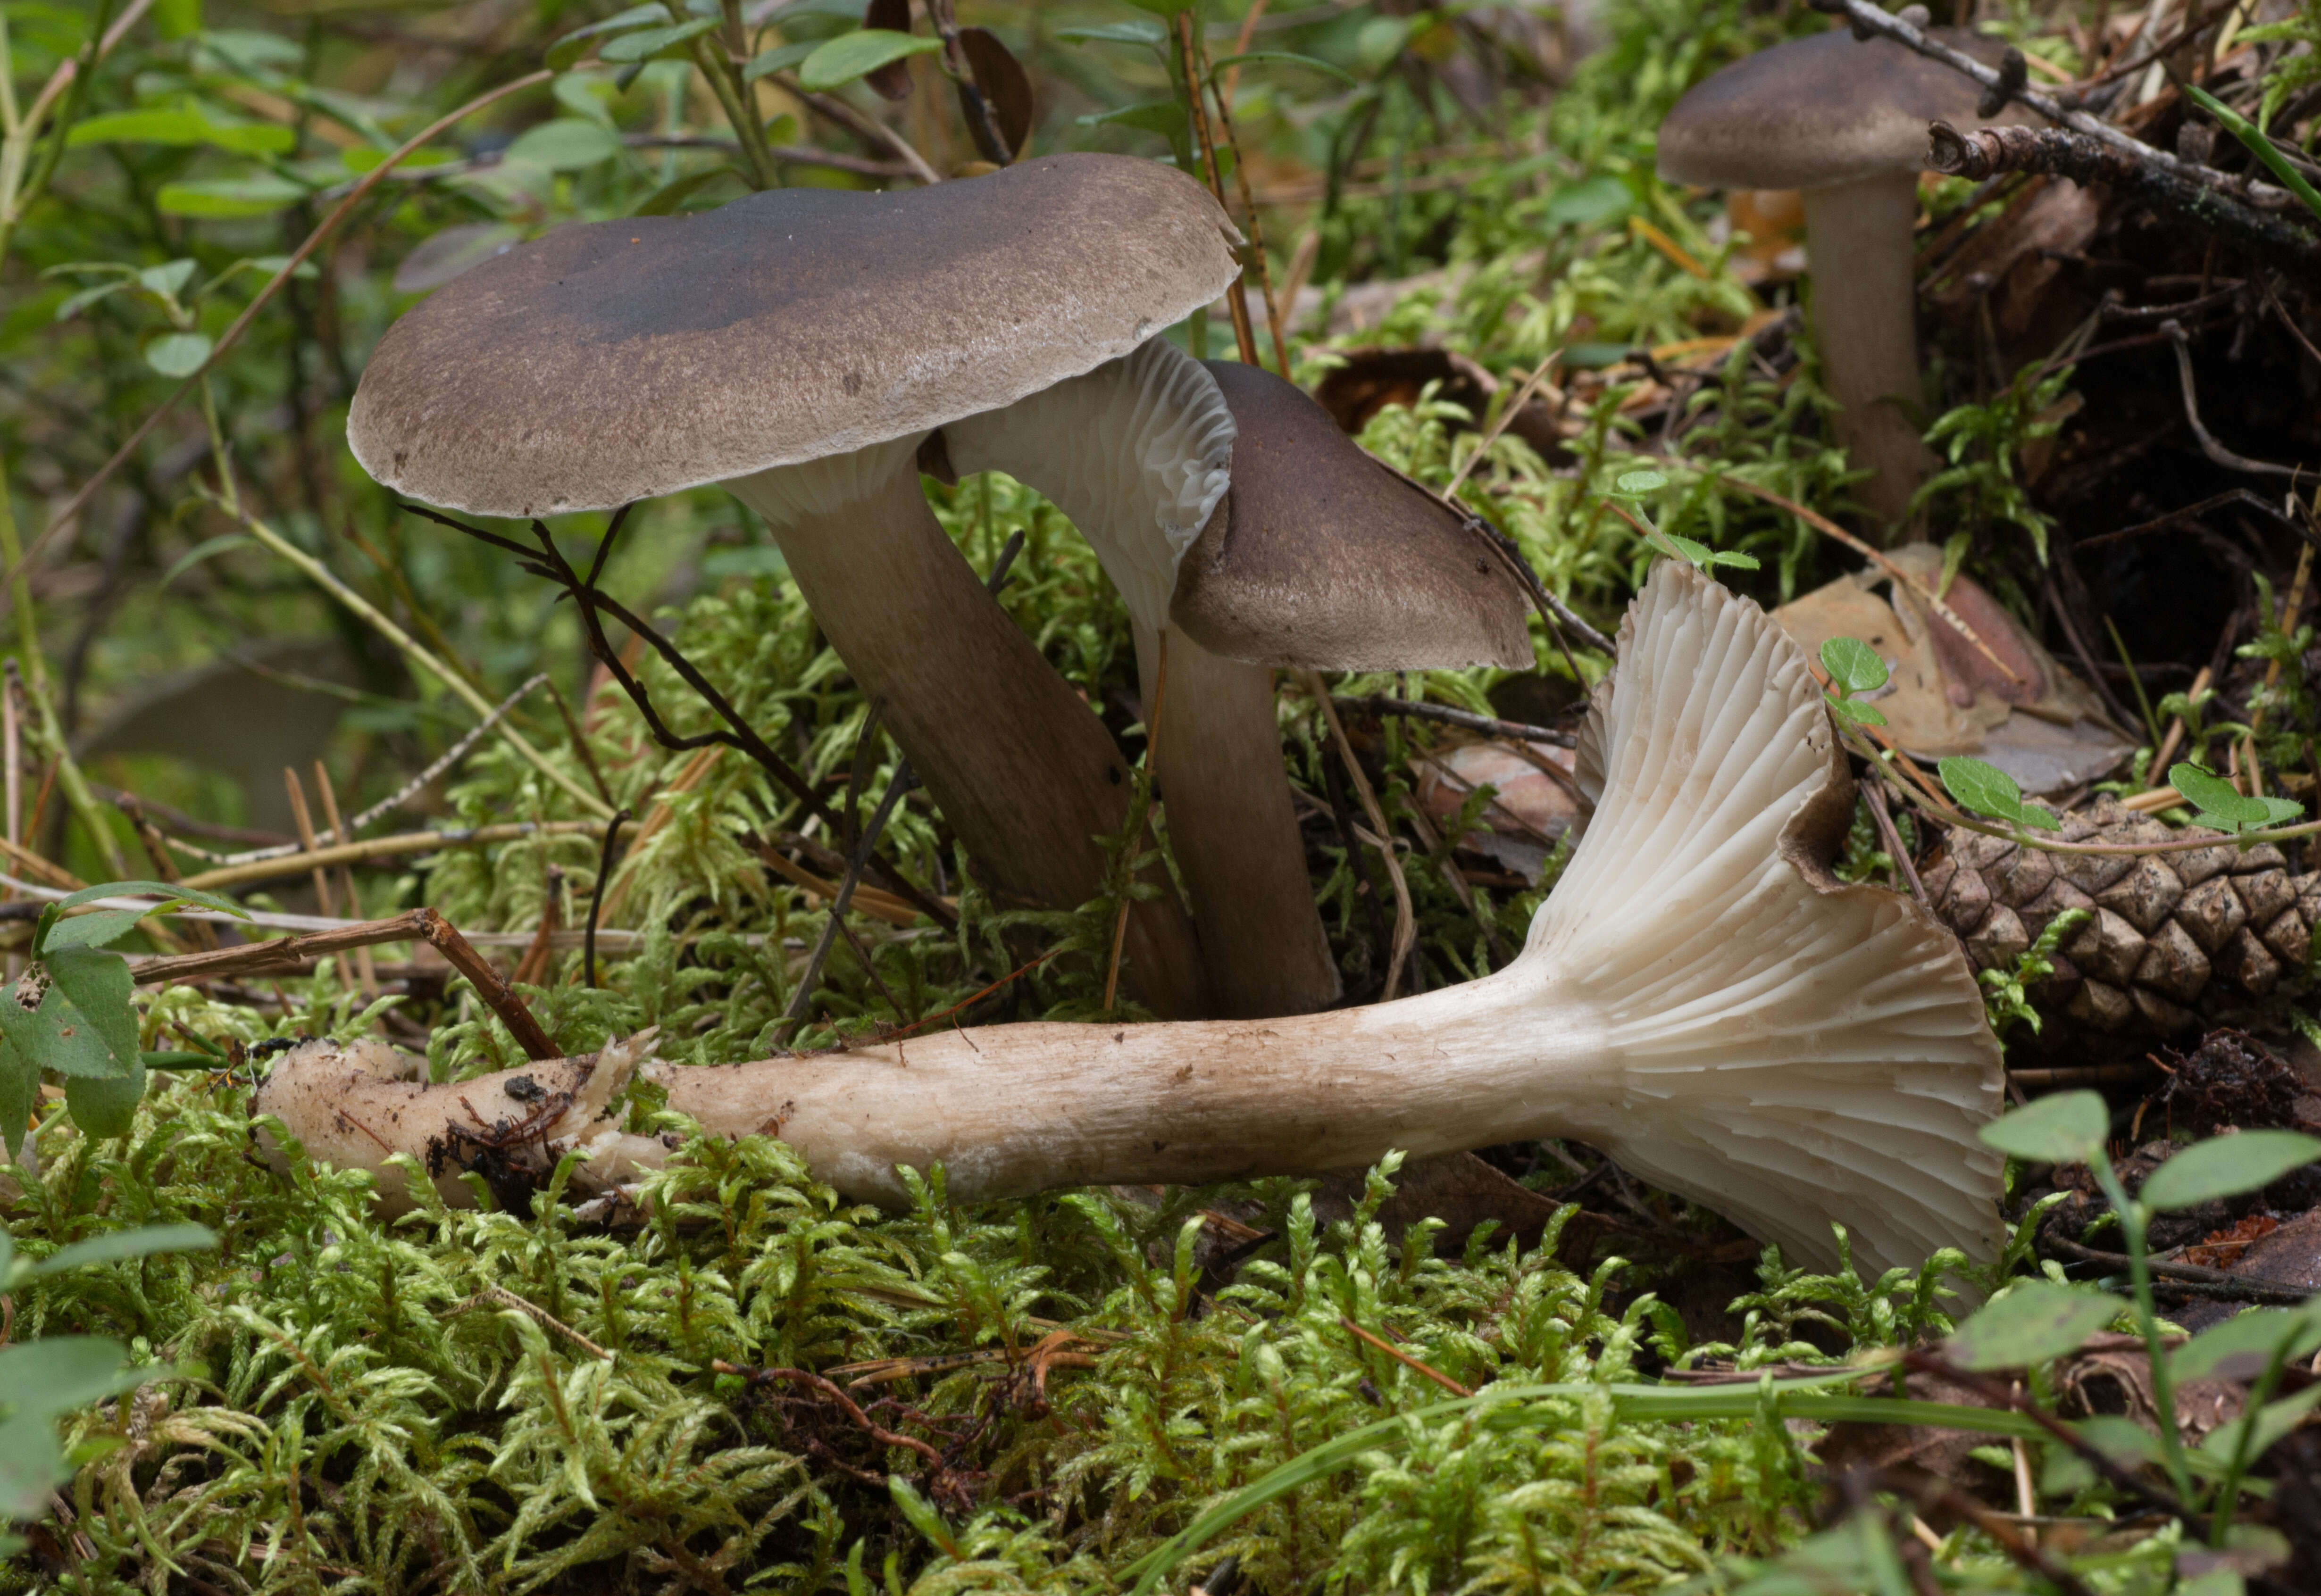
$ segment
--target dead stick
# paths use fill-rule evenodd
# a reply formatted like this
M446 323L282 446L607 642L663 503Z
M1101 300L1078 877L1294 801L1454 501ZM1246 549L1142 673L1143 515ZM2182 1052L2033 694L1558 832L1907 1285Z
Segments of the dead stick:
M1340 1320L1342 1327L1361 1340L1396 1359L1457 1397L1469 1398L1474 1394L1470 1389L1366 1329L1349 1317L1342 1315Z
M1233 177L1249 229L1249 249L1257 269L1261 294L1268 314L1269 331L1280 376L1288 380L1291 376L1279 302L1275 297L1260 215L1239 146L1231 110L1232 85L1216 83L1204 42L1197 46L1203 79L1215 101L1219 125L1233 163ZM1244 24L1243 39L1262 4L1261 0ZM1247 47L1237 43L1237 54Z
M421 936L441 953L456 970L469 979L481 1000L498 1016L530 1059L540 1062L566 1056L545 1034L521 998L511 991L495 970L456 929L431 907L413 911Z
M434 912L428 909L417 909L392 917L296 937L149 960L132 965L132 979L140 984L195 981L259 972L277 973L284 965L301 965L307 959L385 943L428 939L419 917Z
M302 782L294 768L286 766L283 775L294 821L305 854L311 858L320 851L318 839L313 823ZM312 878L316 895L319 913L325 917L334 917L336 912L334 898L326 866L316 863L312 869Z
M753 1384L780 1382L804 1385L820 1392L836 1402L858 1426L884 1445L909 1449L922 1455L939 1472L948 1472L941 1454L925 1441L885 1429L869 1418L839 1385L819 1375L792 1368L760 1368L734 1365L721 1359L713 1363L714 1373L741 1376Z
M1366 773L1362 770L1331 697L1317 671L1304 672L1309 690L1317 703L1374 832L1397 898L1397 916L1387 976L1381 1001L1391 1001L1397 993L1402 972L1415 939L1415 915L1406 877L1394 850L1391 832ZM1348 838L1349 849L1360 846L1354 838Z
M311 867L320 868L340 864L437 851L451 847L480 846L530 838L566 835L600 836L605 824L592 821L514 822L456 830L403 833L215 869L187 877L182 884L202 891L294 876ZM31 866L50 876L55 884L64 884L55 868L43 862ZM73 878L71 891L83 884Z
M319 793L333 839L339 843L352 840L349 831L342 824L333 786L323 761L317 759L313 766ZM379 990L375 966L367 947L355 949L358 975L366 1001L377 998ZM350 864L338 866L340 886L344 897L346 917L360 920L362 912Z
M1394 716L1443 723L1499 738L1570 748L1576 743L1576 732L1500 719L1445 705L1374 695L1335 695L1333 700L1340 708L1380 716Z
M1208 181L1221 211L1229 213L1208 117L1195 41L1192 8L1178 13L1178 28L1183 69L1186 77L1192 119ZM1245 272L1228 289L1227 303L1241 361L1253 367L1260 367L1244 286Z
M1163 627L1157 631L1157 666L1153 702L1146 727L1147 743L1142 777L1147 794L1156 790L1160 736L1168 676L1170 629ZM1133 903L1132 879L1124 880L1120 902L1112 938L1103 1005L1107 1014L1114 1009L1129 915ZM1124 847L1133 857L1137 839L1132 837ZM1245 305L1241 329L1246 337ZM1179 14L1190 26L1188 12ZM1140 821L1137 830L1141 834L1144 823ZM1145 812L1149 818L1149 799Z

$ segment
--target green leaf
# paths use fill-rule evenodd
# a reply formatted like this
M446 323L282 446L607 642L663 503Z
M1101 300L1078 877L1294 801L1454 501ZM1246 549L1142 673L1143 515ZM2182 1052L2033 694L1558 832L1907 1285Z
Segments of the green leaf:
M2110 1118L2103 1099L2096 1092L2081 1090L2042 1098L1980 1129L1978 1134L1982 1142L2009 1156L2028 1161L2061 1164L2090 1163L2101 1156Z
M159 374L171 377L187 377L199 370L207 360L214 346L213 340L205 333L187 331L163 333L144 344L142 353L148 366Z
M37 1065L5 1038L0 1036L0 1150L12 1159L18 1158L29 1132L39 1099L40 1072ZM13 993L0 988L0 1005L15 1008Z
M1606 222L1626 213L1634 206L1634 195L1627 186L1615 177L1599 177L1559 187L1548 199L1542 218L1548 226L1588 225Z
M0 1036L36 1070L53 1069L71 1079L118 1077L125 1074L123 1059L109 1046L106 1029L91 1023L77 1004L53 984L53 971L45 963L35 966L14 990L0 993ZM37 1008L28 1010L17 993L39 993Z
M2179 1383L2210 1377L2253 1382L2274 1359L2302 1358L2321 1345L2321 1310L2310 1305L2302 1310L2274 1308L2250 1309L2202 1331L2170 1355L2170 1372Z
M942 48L941 40L889 30L865 28L843 34L822 43L805 59L799 70L799 84L808 91L822 92L838 88L888 64Z
M656 0L648 0L613 16L580 28L554 41L546 53L545 64L557 70L562 71L586 53L590 38L644 26L667 19L669 12Z
M1078 125L1089 126L1114 123L1155 133L1173 141L1185 131L1188 124L1185 107L1174 100L1161 100L1132 105L1078 118Z
M688 22L645 29L625 33L605 45L599 51L599 59L609 63L642 62L669 53L672 56L686 55L683 45L721 25L718 18L698 18Z
M238 178L164 184L156 196L156 205L164 213L209 220L232 220L272 214L306 197L309 192L305 186L270 173Z
M166 912L177 903L188 903L248 920L248 911L238 902L218 894L180 885L148 880L125 880L101 884L79 889L56 901L52 907L59 911L112 898L150 896L166 901L142 910L145 914Z
M1883 726L1889 723L1883 713L1873 705L1858 700L1829 698L1826 705L1834 716L1851 724L1864 726Z
M1857 639L1839 636L1823 642L1817 653L1825 670L1852 694L1873 692L1886 685L1890 676L1887 666L1871 647Z
M66 1080L67 1104L77 1127L88 1138L99 1139L126 1135L132 1127L135 1111L142 1098L148 1079L141 1062L133 1076L102 1079L75 1075Z
M2292 821L2302 817L2302 806L2284 799L2256 798L2244 795L2229 782L2197 764L2180 762L2171 766L2169 775L2170 784L2201 812L2201 818L2226 831L2240 832Z
M204 1225L187 1223L164 1226L147 1226L112 1232L68 1246L48 1257L25 1266L21 1273L23 1280L35 1280L78 1267L173 1252L205 1250L217 1247L219 1238Z
M633 213L639 216L671 215L687 198L718 179L739 175L733 167L721 166L686 175L660 187L641 203Z
M137 1020L132 1003L135 986L126 960L118 954L82 947L44 950L42 960L54 983L54 992L71 1002L123 1068L100 1073L105 1078L142 1074Z
M181 292L198 267L198 262L189 258L183 258L136 272L136 281L153 295L167 299L173 299Z
M2221 1464L2228 1464L2240 1451L2244 1431L2250 1432L2247 1455L2252 1460L2261 1457L2270 1447L2296 1428L2321 1401L2321 1383L2268 1404L2254 1414L2238 1418L2211 1432L2200 1446L2203 1455Z
M2316 217L2321 217L2321 193L2271 142L2262 131L2205 90L2188 83L2180 85L2185 95L2234 134L2286 187L2298 196Z
M1637 497L1657 491L1666 485L1668 479L1660 472L1649 469L1639 469L1623 473L1616 481L1616 490L1624 495Z
M100 948L127 934L148 916L148 911L141 909L108 910L58 920L42 942L43 957L73 948Z
M2178 1210L2262 1188L2292 1171L2321 1158L2321 1138L2287 1130L2262 1129L2209 1138L2171 1156L2146 1179L2138 1194L2142 1202L2161 1211Z
M1325 60L1292 51L1257 50L1221 57L1212 62L1212 77L1233 66L1250 64L1275 64L1293 66L1329 75L1351 85L1358 85L1360 80L1342 68Z
M56 1421L64 1415L168 1372L164 1367L127 1368L125 1349L117 1342L94 1336L50 1337L0 1349L0 1393L14 1410L0 1428L0 1512L15 1519L37 1519L48 1512L50 1494L69 1472L56 1434Z
M296 137L292 129L274 123L218 123L190 109L144 109L89 117L77 122L68 136L67 146L76 148L104 143L143 143L182 147L205 144L242 155L285 154L296 148Z
M585 169L621 154L623 148L618 136L596 122L578 118L559 118L531 127L509 145L503 159L507 162L526 164L554 171Z
M2020 1282L1968 1318L1946 1345L1950 1360L1969 1370L1988 1370L2040 1365L2073 1351L2129 1307L2125 1300L2034 1278Z
M225 552L245 546L256 546L256 540L247 533L224 533L204 540L173 564L158 586L164 591L180 576L196 566Z
M1968 757L1952 756L1942 758L1937 766L1943 786L1959 803L1971 812L2031 829L2052 830L2059 829L2059 822L2044 809L2024 803L2020 788L2011 776L1987 762Z
M790 70L816 51L824 41L802 41L786 43L760 52L748 63L742 74L744 83L752 82L773 73Z
M936 1550L955 1559L964 1555L956 1537L936 1508L929 1502L900 1474L889 1475L890 1496L903 1516Z
M1058 40L1071 42L1106 42L1141 45L1157 49L1165 45L1169 35L1160 24L1138 20L1131 20L1109 24L1068 27L1058 30L1054 35Z

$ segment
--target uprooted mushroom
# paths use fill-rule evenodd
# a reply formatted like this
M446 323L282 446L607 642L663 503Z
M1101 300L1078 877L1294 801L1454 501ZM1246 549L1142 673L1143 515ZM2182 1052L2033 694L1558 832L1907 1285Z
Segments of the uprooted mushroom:
M1685 565L1662 563L1623 622L1617 671L1592 702L1578 769L1596 804L1582 841L1512 965L1478 981L1374 1007L1279 1020L1097 1026L1032 1022L722 1067L641 1064L639 1038L574 1061L451 1085L386 1082L323 1045L286 1056L257 1098L312 1155L376 1172L389 1202L405 1201L397 1152L417 1157L449 1199L464 1201L463 1168L543 1172L577 1149L578 1185L604 1190L666 1158L666 1143L619 1129L617 1093L634 1070L666 1088L669 1105L715 1135L778 1134L842 1193L889 1202L904 1196L897 1168L943 1165L953 1198L978 1201L1085 1183L1189 1183L1360 1167L1396 1147L1424 1156L1542 1136L1583 1138L1643 1177L1706 1204L1807 1262L1833 1261L1832 1220L1844 1223L1865 1270L1916 1262L1943 1245L1987 1255L1995 1241L1999 1161L1974 1135L2000 1101L1999 1052L1958 946L1922 906L1878 887L1837 883L1825 864L1852 815L1852 784L1805 655L1760 610Z

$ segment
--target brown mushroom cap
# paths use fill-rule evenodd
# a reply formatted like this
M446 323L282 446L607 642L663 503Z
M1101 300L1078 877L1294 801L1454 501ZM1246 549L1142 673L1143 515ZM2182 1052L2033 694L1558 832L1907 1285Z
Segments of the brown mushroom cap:
M1280 667L1329 669L1389 669L1533 665L1525 594L1493 552L1453 512L1362 451L1312 399L1288 382L1250 365L1209 362L1237 424L1231 492L1181 564L1170 612L1173 621L1203 648L1229 657Z
M1231 222L1198 183L1153 162L1120 156L1069 153L1024 162L982 178L886 194L791 187L756 194L707 213L569 225L469 271L400 319L381 340L351 404L348 439L360 462L384 485L423 501L484 514L523 516L611 506L758 471L839 455L999 406L1122 355L1212 299L1238 276Z
M1884 38L1858 41L1843 28L1768 48L1694 86L1677 104L1659 130L1657 167L1664 180L1712 186L1807 189L1926 169L1929 155L1928 122L1939 118L1963 127L1990 125L1975 114L1981 89L1963 74ZM1927 29L1928 36L1996 68L2005 50L2004 42L1961 28ZM2026 115L2011 104L1993 122L2021 122Z

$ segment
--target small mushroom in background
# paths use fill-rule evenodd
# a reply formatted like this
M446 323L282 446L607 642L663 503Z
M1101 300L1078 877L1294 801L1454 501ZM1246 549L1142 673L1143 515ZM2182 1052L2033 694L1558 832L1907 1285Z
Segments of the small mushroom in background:
M1896 743L1916 757L1973 755L1998 766L2034 797L2059 794L2101 777L2134 751L2137 739L2113 724L2094 691L2059 665L1988 592L1965 575L1953 576L1943 602L1991 652L1987 655L1929 606L1922 592L1874 566L1836 580L1774 612L1773 618L1810 653L1835 636L1866 642L1888 664L1889 685L1873 696ZM1911 543L1891 550L1886 558L1927 591L1940 591L1943 551L1928 543Z
M1363 1167L1396 1147L1420 1157L1535 1137L1579 1137L1644 1179L1705 1203L1813 1267L1834 1265L1833 1220L1849 1228L1855 1264L1870 1276L1949 1245L1995 1256L2001 1158L1976 1137L2001 1102L2000 1053L1959 945L1927 909L1882 888L1838 883L1825 867L1852 814L1852 782L1804 652L1757 608L1684 564L1662 562L1622 624L1617 672L1596 691L1576 767L1597 805L1587 831L1515 963L1487 978L1369 1008L1279 1019L1113 1027L1033 1022L716 1068L635 1063L636 1041L606 1050L580 1081L555 1080L559 1134L589 1155L578 1185L599 1188L660 1158L657 1143L587 1118L601 1077L635 1067L667 1090L669 1104L715 1135L779 1134L841 1192L891 1204L908 1201L897 1168L945 1166L952 1200L971 1202L1085 1183L1197 1183ZM547 1105L508 1098L499 1075L442 1087L369 1082L319 1051L279 1065L257 1101L314 1151L374 1171L396 1149L449 1165L485 1161L472 1143L514 1144ZM460 1094L489 1110L480 1137Z
M523 518L596 509L718 483L765 517L824 632L869 697L996 893L1014 901L1070 908L1101 891L1105 860L1096 837L1121 830L1128 803L1127 764L1098 720L989 594L926 506L916 464L923 441L944 423L997 408L1128 354L1240 277L1233 225L1200 185L1156 163L1114 155L1058 155L1025 161L973 181L882 194L796 188L758 193L710 213L569 225L471 268L390 327L363 376L350 411L348 439L359 460L382 484L426 503L480 514ZM1166 893L1132 909L1124 975L1130 993L1163 1016L1207 1011L1191 921Z
M1860 41L1839 29L1762 50L1698 84L1679 101L1658 131L1658 172L1666 181L1730 188L1799 190L1803 194L1813 321L1825 386L1839 408L1834 425L1853 466L1873 474L1853 490L1879 522L1899 523L1936 460L1923 440L1913 231L1918 207L1918 175L1930 166L1929 122L1944 120L1962 129L2034 120L2012 103L1993 119L1976 114L1982 90L1965 76L1883 38ZM2007 47L1965 29L1927 29L1929 36L1996 68Z

